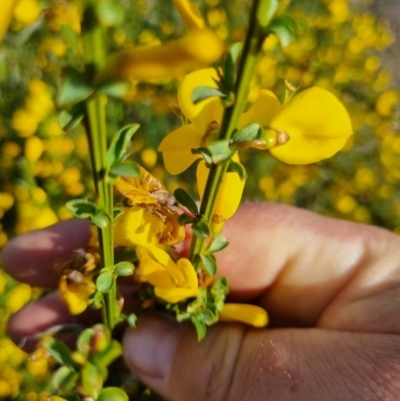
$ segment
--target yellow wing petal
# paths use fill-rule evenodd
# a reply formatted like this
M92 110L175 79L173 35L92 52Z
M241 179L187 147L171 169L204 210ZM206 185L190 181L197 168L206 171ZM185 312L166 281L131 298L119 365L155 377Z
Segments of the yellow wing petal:
M172 0L173 4L180 14L185 24L189 30L201 29L205 28L205 22L196 6L188 0Z
M224 308L219 313L219 320L229 322L240 322L245 323L251 325L255 327L265 327L268 323L268 315L266 311L260 307L252 305L246 304L231 304L229 303L224 305Z
M172 303L176 303L182 301L183 301L189 298L196 297L198 294L198 289L176 288L166 289L162 289L157 287L156 289L155 287L155 295L160 298L168 302Z

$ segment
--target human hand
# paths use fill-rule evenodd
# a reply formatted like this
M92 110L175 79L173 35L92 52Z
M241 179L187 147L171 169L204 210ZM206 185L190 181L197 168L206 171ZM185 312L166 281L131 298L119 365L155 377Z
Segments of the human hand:
M199 343L191 325L180 325L164 316L146 315L139 319L138 329L127 331L123 342L126 363L137 376L160 394L173 401L238 400L311 401L400 400L400 322L397 313L400 308L400 238L382 229L326 218L291 207L273 204L255 203L244 205L232 220L228 221L224 231L231 245L218 255L219 274L229 278L232 299L252 301L266 308L270 315L272 329L254 329L238 324L220 324L210 328L205 339ZM85 246L89 236L87 222L74 220L16 238L7 245L2 254L3 266L14 278L38 286L55 286L58 278L51 266L56 262L67 259L73 249ZM55 325L69 323L83 317L70 317L57 295L51 295L26 307L11 318L9 325L10 336L18 343L22 338Z

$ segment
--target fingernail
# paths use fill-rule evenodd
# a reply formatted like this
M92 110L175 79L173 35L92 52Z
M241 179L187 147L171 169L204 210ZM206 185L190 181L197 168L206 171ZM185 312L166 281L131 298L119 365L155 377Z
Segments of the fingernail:
M133 372L140 377L144 375L162 378L168 376L171 368L180 332L179 325L174 321L164 316L145 316L139 320L138 327L127 332L124 338L123 345L126 362Z

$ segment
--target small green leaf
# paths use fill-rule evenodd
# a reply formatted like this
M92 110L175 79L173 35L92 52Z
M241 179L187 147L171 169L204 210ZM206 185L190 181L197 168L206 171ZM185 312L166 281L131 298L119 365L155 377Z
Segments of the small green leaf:
M239 55L242 49L243 45L242 43L234 43L230 49L225 60L224 67L224 79L226 83L227 87L229 91L233 91L235 84L235 66Z
M99 292L106 293L110 291L114 284L114 276L112 273L106 272L107 273L103 273L98 276L96 282L96 286Z
M193 154L201 154L207 164L212 164L213 162L212 157L210 151L206 148L198 148L196 149L192 149L191 152Z
M120 162L117 162L111 166L110 172L109 172L111 176L119 176L131 178L139 178L140 176L140 169L138 165L134 162L130 161L124 161Z
M191 217L185 213L183 213L179 216L178 221L180 225L192 224L195 223L196 220L195 220Z
M192 95L192 102L195 104L199 103L199 102L208 98L217 96L218 97L224 97L227 95L220 90L216 88L205 86L198 86L193 90Z
M211 290L212 294L215 296L224 296L228 294L229 290L228 282L226 278L224 277L222 277L215 282Z
M279 5L279 1L277 0L267 0L269 1L264 1L261 3L261 7L259 7L256 17L259 24L262 28L265 28L271 20L277 10Z
M112 224L112 220L110 216L104 211L100 210L98 210L95 214L91 216L91 222L96 226L103 229L107 227L108 225Z
M200 257L204 268L207 273L210 277L214 277L217 271L217 266L216 261L214 255L210 254L200 254Z
M87 328L81 332L76 342L78 351L85 355L88 355L91 349L91 342L94 335L94 330L91 328Z
M88 361L81 370L81 381L83 389L83 393L88 397L95 399L95 396L102 387L103 383L103 376L100 368L93 364Z
M81 73L76 70L70 68L66 72L66 77L64 81L61 86L57 102L59 106L63 107L63 106L75 104L87 99L94 92L94 88L90 84L86 82L84 77Z
M122 355L122 348L121 344L117 341L115 340L111 340L111 341L107 348L99 354L97 354L95 360L94 358L94 362L98 365L106 367L112 363L117 358Z
M279 15L273 19L271 23L267 26L267 31L275 34L278 36L283 46L287 46L295 39L296 35L296 21L291 17L287 15Z
M122 128L114 137L110 147L107 153L107 165L110 167L117 162L122 161L124 155L133 135L134 135L140 126L137 124L131 124L133 125L128 125Z
M194 234L197 238L204 239L208 238L210 236L211 230L208 223L207 222L203 216L201 219L192 225L192 230Z
M240 163L230 160L227 172L236 172L239 176L242 181L246 180L247 178L246 170L245 170L244 166Z
M116 387L109 387L101 389L96 399L96 401L128 401L129 399L128 395L120 388Z
M72 358L72 354L68 347L65 344L58 340L53 338L50 338L43 343L44 347L52 356L56 361L65 366L66 366L72 370L75 370L75 364Z
M213 314L210 309L204 309L196 313L196 318L201 321L207 325L210 325L216 322L218 318L217 319L217 315Z
M66 206L67 210L76 217L81 218L87 218L92 216L96 213L98 209L98 205L96 203L83 199L77 199L66 202Z
M214 141L208 144L207 148L211 154L213 163L218 163L222 161L229 160L227 159L231 158L234 153L229 147L230 143L230 139L224 139L222 140Z
M99 82L96 87L97 91L106 95L113 98L122 98L128 93L132 86L129 81L115 81L108 79L106 79Z
M192 316L191 319L192 322L195 327L197 334L198 341L200 341L205 337L207 330L205 323L201 321L194 316Z
M102 307L104 295L99 291L97 291L90 296L91 304L94 309L98 309Z
M174 196L178 203L179 203L184 206L191 212L195 215L199 214L198 213L198 210L196 202L193 199L184 189L180 188L179 188L174 191Z
M234 144L239 143L253 141L259 138L263 131L262 127L257 123L252 123L235 132L232 138L232 141Z
M116 264L115 267L114 272L119 276L129 276L133 274L135 267L131 262L124 261Z
M125 212L122 209L118 208L114 208L113 211L113 221L114 221Z
M73 130L82 120L84 116L84 112L85 112L83 103L78 103L72 107L71 110L67 111L65 110L60 113L58 123L59 121L60 128L67 132Z
M128 323L131 328L135 328L137 327L137 323L138 319L136 315L133 313L132 313L128 315L126 319Z
M53 373L51 378L53 387L59 390L62 390L62 393L68 393L73 388L77 381L79 377L79 373L78 373L66 366L62 366Z
M213 240L213 241L210 246L207 250L208 253L215 253L220 251L226 248L229 244L229 242L227 241L225 236L221 233L220 232Z

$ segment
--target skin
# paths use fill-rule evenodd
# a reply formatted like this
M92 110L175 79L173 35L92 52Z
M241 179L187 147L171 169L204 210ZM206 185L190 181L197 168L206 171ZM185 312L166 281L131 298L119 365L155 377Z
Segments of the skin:
M382 229L323 217L302 210L277 204L253 203L244 205L226 225L225 233L231 245L218 255L219 273L229 278L232 299L257 303L270 313L271 325L265 329L255 329L238 324L220 324L210 328L207 337L199 344L191 325L179 325L163 315L147 315L139 319L138 329L126 331L123 343L126 363L133 373L152 388L171 401L237 401L241 400L308 401L400 400L400 392L400 237ZM84 246L88 237L88 226L84 221L70 221L16 238L9 243L2 253L2 263L7 272L18 279L35 285L56 286L56 277L51 271L53 262L64 258L78 246ZM79 318L69 316L55 294L29 305L12 317L9 323L9 333L15 342L55 324L75 322Z

